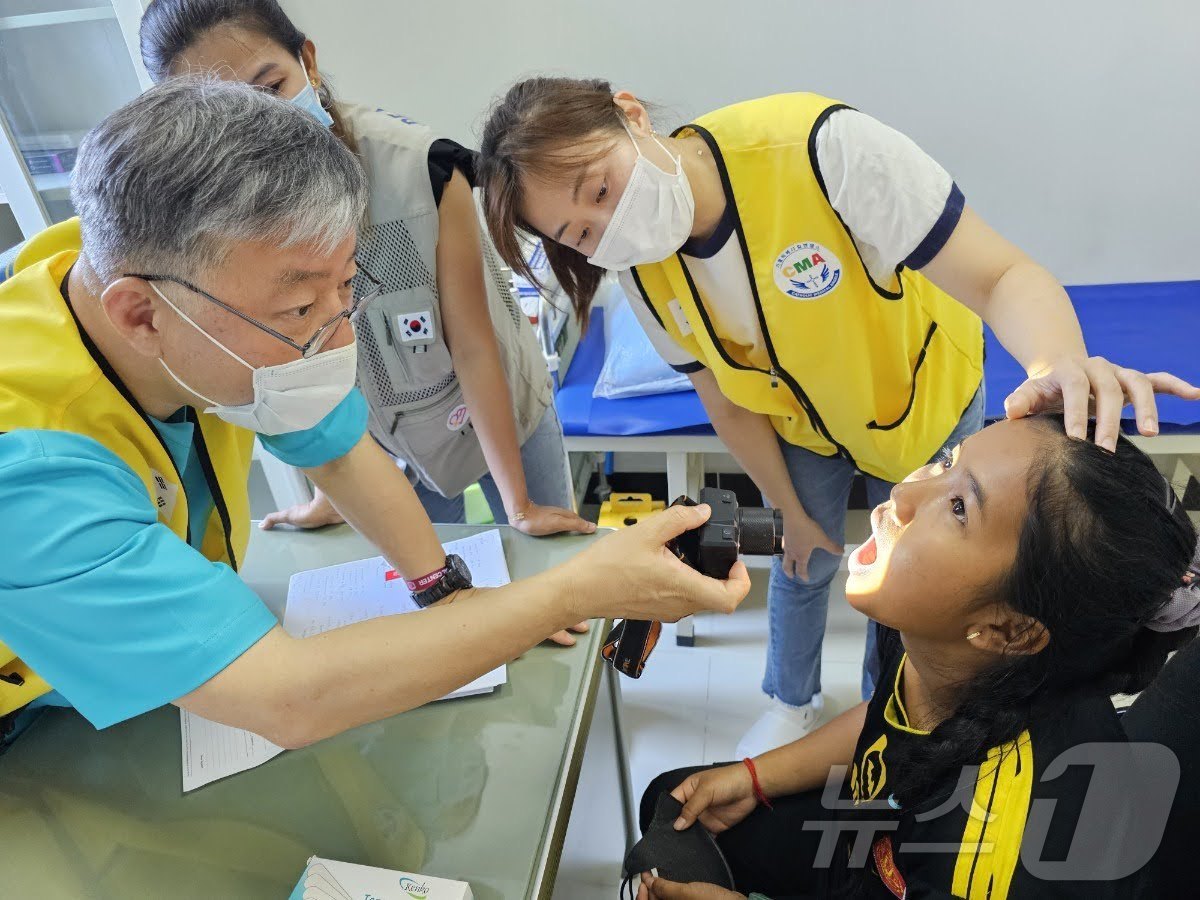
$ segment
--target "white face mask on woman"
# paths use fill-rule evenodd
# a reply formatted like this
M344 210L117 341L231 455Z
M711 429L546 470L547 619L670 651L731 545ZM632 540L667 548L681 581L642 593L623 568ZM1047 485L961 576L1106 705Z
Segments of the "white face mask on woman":
M675 172L667 172L657 167L643 155L637 141L626 124L626 129L638 155L623 194L593 254L587 259L591 264L612 271L626 270L634 266L660 262L675 253L689 237L694 224L694 198L680 158L675 158L657 138L653 138L675 164Z
M158 296L184 320L227 354L253 371L253 401L239 405L224 405L210 399L189 386L160 359L167 372L181 387L210 405L205 411L229 423L266 435L303 431L313 427L342 402L355 384L357 368L356 343L352 341L345 346L279 365L254 367L205 331L165 296L156 285L150 284Z

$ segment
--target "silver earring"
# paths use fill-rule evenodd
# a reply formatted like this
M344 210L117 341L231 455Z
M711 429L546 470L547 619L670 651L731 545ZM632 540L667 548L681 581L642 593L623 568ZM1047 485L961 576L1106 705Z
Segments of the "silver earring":
M975 631L969 634L968 634L966 639L969 641L975 640L981 636L981 631Z

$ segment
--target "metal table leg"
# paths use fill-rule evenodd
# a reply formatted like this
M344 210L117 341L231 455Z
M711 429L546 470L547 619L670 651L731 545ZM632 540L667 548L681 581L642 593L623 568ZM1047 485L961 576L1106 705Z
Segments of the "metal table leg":
M668 503L684 494L696 498L704 481L704 453L680 452L667 452ZM690 647L695 646L695 617L689 616L675 624L676 645Z
M620 676L612 666L604 664L616 747L617 775L620 790L627 851L637 842L639 832L635 800L633 795L627 739L623 721L623 713Z

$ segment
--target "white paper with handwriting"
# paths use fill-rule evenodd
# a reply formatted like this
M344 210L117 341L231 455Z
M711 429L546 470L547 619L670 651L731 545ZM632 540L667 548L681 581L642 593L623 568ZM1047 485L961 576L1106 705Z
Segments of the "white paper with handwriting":
M283 627L292 637L306 637L367 619L412 612L418 609L406 585L382 557L368 559L296 573L290 580ZM282 753L283 749L252 732L213 722L181 709L183 792L255 767ZM474 586L497 587L511 582L499 531L492 530L444 544L446 551L461 556L471 572ZM441 699L448 699L490 692L506 682L506 666L502 665Z

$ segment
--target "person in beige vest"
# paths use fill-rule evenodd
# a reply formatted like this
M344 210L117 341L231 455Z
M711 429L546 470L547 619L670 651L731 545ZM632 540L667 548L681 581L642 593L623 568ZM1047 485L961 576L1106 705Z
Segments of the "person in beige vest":
M357 327L361 346L359 384L368 402L371 434L392 455L405 461L419 498L434 522L464 522L463 490L478 480L495 518L532 535L595 530L574 512L573 489L547 368L529 324L512 298L509 277L481 228L472 191L475 153L411 120L369 107L336 101L318 70L315 45L298 30L274 0L256 0L238 6L206 0L157 0L148 7L141 26L141 52L154 80L198 70L260 86L307 109L355 151L367 172L371 194L360 254L365 264L389 289ZM308 528L341 522L343 517L319 489L313 501L267 516L264 528L283 523ZM565 634L554 636L561 644L574 642Z

